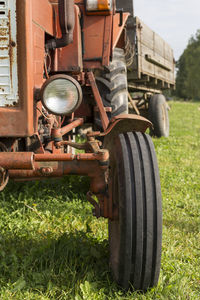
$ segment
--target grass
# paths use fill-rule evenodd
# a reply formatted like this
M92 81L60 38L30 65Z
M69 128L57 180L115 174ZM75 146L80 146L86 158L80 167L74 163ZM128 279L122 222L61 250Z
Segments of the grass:
M154 139L157 154L159 162L163 199L163 246L161 275L158 286L144 294L133 291L122 292L112 280L108 266L107 220L96 220L91 213L91 206L86 201L85 195L89 185L87 178L81 177L70 177L59 180L31 183L10 183L0 196L0 299L73 299L77 300L112 299L200 299L200 140L200 103L171 102L170 120L171 124L171 133L170 138Z

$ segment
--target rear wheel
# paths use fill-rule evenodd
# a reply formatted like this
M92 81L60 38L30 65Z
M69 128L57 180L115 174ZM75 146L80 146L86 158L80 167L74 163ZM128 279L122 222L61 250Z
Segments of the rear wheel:
M110 265L114 278L121 287L127 288L131 285L136 289L141 290L145 290L156 285L159 277L161 256L162 228L162 213L160 181L156 157L153 144L150 137L146 134L129 132L131 133L121 134L115 139L115 146L110 149L111 160L110 163L110 178L112 178L112 193L113 207L118 207L118 218L109 222Z
M113 58L109 66L101 70L97 70L95 75L97 84L103 103L105 107L111 107L112 111L109 117L111 118L120 114L128 114L128 104L127 81L127 73L125 57L124 50L119 48L116 48L113 53ZM95 124L100 128L102 127L101 122L99 115L95 116Z
M151 135L159 137L163 137L161 136L168 137L169 135L169 122L168 111L165 97L161 94L157 94L152 96L149 102L149 108L148 113L150 121L153 123L153 129L151 129Z

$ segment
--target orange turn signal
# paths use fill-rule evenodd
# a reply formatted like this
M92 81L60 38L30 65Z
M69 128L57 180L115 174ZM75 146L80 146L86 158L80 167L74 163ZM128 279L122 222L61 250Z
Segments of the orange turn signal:
M111 14L112 8L112 0L86 0L86 10L87 14L92 15L107 15Z

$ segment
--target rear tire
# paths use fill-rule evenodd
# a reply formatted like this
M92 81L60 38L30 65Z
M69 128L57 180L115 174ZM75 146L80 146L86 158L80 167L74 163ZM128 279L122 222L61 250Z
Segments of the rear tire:
M153 124L154 128L152 129L151 129L150 133L152 136L161 137L168 137L169 135L169 119L167 106L165 97L161 94L157 94L152 96L149 102L149 107L148 111L149 119Z
M131 133L121 134L116 138L114 147L110 148L110 175L112 179L112 191L113 207L118 207L119 214L116 220L109 221L109 236L110 258L110 265L114 278L120 286L126 289L132 285L135 289L145 291L149 288L157 285L160 271L162 235L162 201L159 174L156 157L153 144L150 137L146 134L129 132Z
M127 73L125 57L124 50L120 49L121 48L116 48L113 53L113 58L108 67L106 67L102 70L97 70L96 75L96 81L103 103L105 107L112 107L112 111L109 116L110 120L111 118L120 114L128 114L128 104L127 81ZM102 128L101 120L98 114L95 118L95 123L98 128Z

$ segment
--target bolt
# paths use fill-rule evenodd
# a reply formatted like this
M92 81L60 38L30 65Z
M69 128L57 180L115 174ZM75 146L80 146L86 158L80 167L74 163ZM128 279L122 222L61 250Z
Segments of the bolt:
M47 176L53 172L53 169L51 167L47 167L45 168L41 168L40 171L43 175Z

